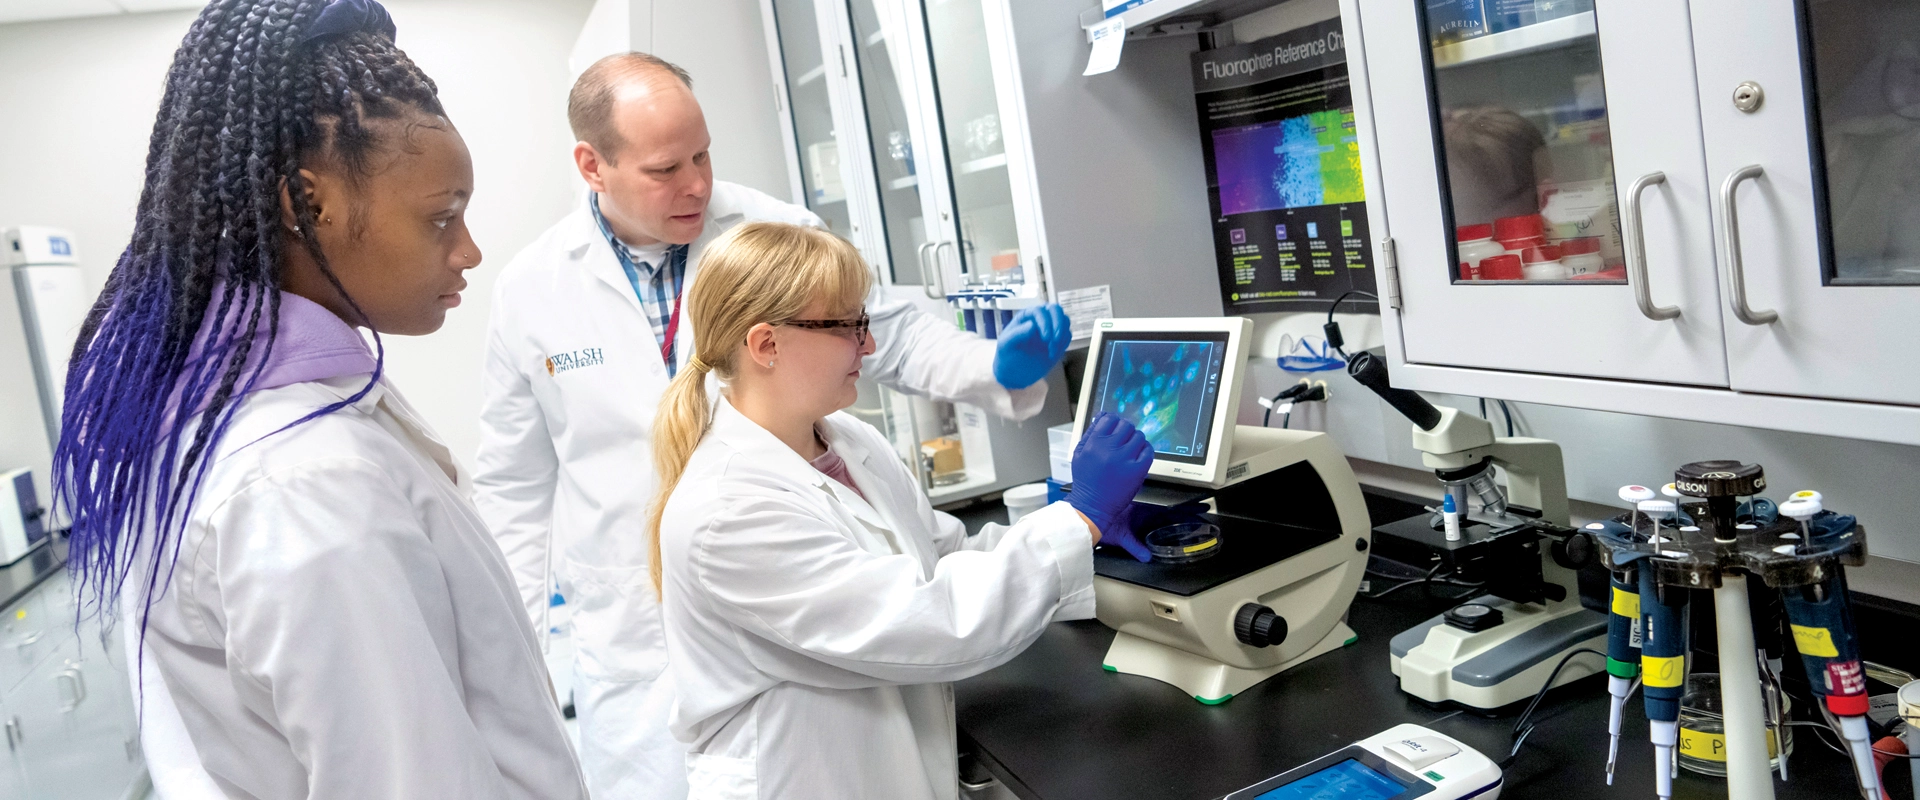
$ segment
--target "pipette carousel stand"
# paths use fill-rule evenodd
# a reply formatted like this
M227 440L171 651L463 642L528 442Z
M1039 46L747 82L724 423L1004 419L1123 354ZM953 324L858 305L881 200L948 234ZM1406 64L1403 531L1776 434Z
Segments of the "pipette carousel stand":
M1850 517L1822 513L1817 492L1799 492L1774 515L1765 501L1739 499L1756 497L1766 486L1763 468L1734 461L1706 461L1685 465L1676 471L1674 485L1682 499L1677 510L1695 523L1655 514L1636 514L1620 519L1632 532L1595 532L1610 570L1636 566L1658 597L1641 596L1642 609L1682 604L1685 589L1713 589L1727 755L1728 796L1734 800L1771 800L1774 796L1761 677L1748 598L1748 579L1757 578L1786 595L1789 618L1816 692L1839 720L1842 735L1852 744L1854 726L1864 738L1865 689L1845 591L1844 567L1865 564L1864 530ZM1685 684L1685 650L1680 658L1643 656L1642 673L1651 708L1655 689L1672 689ZM1670 797L1673 741L1664 741L1660 721L1652 712L1660 796ZM1861 787L1878 798L1872 758L1862 737L1853 752ZM1641 611L1648 637L1663 636L1662 624Z

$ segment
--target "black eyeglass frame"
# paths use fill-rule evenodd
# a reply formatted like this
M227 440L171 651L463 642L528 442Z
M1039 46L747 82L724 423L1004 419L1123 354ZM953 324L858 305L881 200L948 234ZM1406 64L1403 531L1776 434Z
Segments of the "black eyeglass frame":
M824 320L811 320L799 319L783 321L775 324L813 330L835 331L852 327L854 331L854 340L857 346L865 346L870 328L870 317L864 310L858 317L854 319Z

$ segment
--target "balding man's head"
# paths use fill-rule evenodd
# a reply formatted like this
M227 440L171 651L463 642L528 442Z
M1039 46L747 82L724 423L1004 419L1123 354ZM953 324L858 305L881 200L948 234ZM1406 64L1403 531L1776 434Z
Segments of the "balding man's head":
M579 76L569 95L568 118L576 139L593 145L605 159L614 160L624 142L616 120L616 104L623 92L630 89L645 90L657 88L663 81L670 86L677 81L679 88L691 90L692 78L684 68L650 54L635 51L607 56L595 62Z
M570 95L569 118L578 141L574 148L575 163L588 186L601 196L599 208L616 235L628 244L643 245L659 242L681 244L693 241L704 229L706 206L711 197L712 172L708 151L711 141L702 110L691 90L691 79L684 70L652 55L634 52L602 58L582 74Z

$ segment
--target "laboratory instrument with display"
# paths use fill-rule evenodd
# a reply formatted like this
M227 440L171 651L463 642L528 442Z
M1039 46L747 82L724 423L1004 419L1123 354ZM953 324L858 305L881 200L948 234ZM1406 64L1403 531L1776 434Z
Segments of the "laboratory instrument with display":
M1117 632L1103 663L1107 670L1169 682L1203 703L1217 704L1292 666L1355 641L1343 618L1365 569L1369 537L1367 508L1351 468L1337 445L1324 433L1235 425L1252 324L1242 317L1185 319L1102 319L1095 323L1074 437L1100 412L1114 413L1131 421L1155 447L1156 456L1146 484L1135 499L1131 526L1155 555L1144 564L1116 547L1100 547L1095 554L1097 617Z
M1497 800L1503 787L1504 776L1494 761L1466 744L1431 729L1413 724L1401 724L1276 776L1226 795L1222 800L1318 800L1325 797L1346 800L1465 800Z

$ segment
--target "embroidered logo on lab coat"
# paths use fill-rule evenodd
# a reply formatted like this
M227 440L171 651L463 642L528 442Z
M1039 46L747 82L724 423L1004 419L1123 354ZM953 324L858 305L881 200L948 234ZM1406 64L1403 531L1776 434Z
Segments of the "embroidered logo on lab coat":
M561 373L580 368L604 364L604 356L602 348L582 348L573 351L551 355L545 361L546 370L550 376L556 376Z

